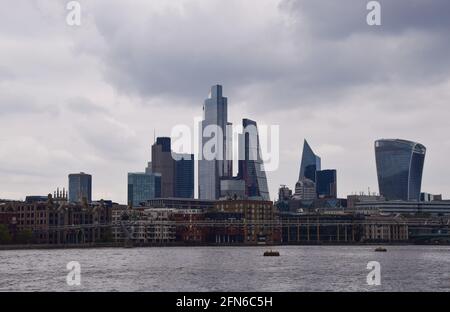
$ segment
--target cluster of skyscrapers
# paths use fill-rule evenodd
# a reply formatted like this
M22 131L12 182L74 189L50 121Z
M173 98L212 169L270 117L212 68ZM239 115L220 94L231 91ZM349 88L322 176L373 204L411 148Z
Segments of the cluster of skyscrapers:
M259 136L256 122L249 119L243 119L242 123L243 129L243 133L239 135L239 154L238 175L233 177L232 146L231 123L227 120L228 114L228 107L227 98L222 95L222 86L216 85L211 88L208 99L206 99L203 108L203 121L201 122L200 149L200 154L202 159L199 160L199 198L206 200L216 200L222 198L229 198L270 200L266 175L261 157ZM204 153L208 148L208 144L211 144L208 129L214 129L215 127L219 130L214 136L215 155L215 159L208 159Z
M171 139L167 137L159 137L153 145L151 149L152 161L149 162L145 172L128 173L128 204L133 207L137 207L143 205L148 201L157 198L194 198L194 156L191 154L177 154L171 151Z
M421 191L422 176L426 152L426 148L422 144L410 141L398 139L383 139L375 141L375 155L380 196L386 200L391 201L419 201L425 198ZM335 169L321 170L321 158L315 154L305 139L302 154L298 183L297 181L294 194L287 188L283 186L280 190L280 197L302 200L311 200L323 198L337 198L337 173Z
M198 165L198 186L199 198L205 200L216 200L222 198L270 200L266 176L260 154L260 145L256 121L248 119L243 119L243 133L239 135L239 152L238 175L233 177L232 144L231 124L228 120L228 105L227 98L222 95L222 86L216 85L211 88L210 93L203 106L203 119L201 123L200 146ZM166 137L158 137L152 148L152 160L144 172L128 173L128 204L134 207L143 205L147 201L157 198L194 198L194 154L177 154L171 150L171 139ZM203 154L210 147L209 151L212 157Z
M239 156L237 176L233 176L232 143L231 124L228 120L228 100L223 95L222 85L214 85L203 105L203 119L200 126L198 170L198 197L202 200L235 199L270 200L267 180L261 155L257 123L249 119L242 119L243 132L238 135ZM194 198L194 177L195 163L193 154L178 154L172 151L170 137L158 137L151 148L151 161L143 172L128 173L128 205L135 207L143 206L147 201L158 198ZM425 145L414 142L397 139L383 139L375 141L375 155L380 196L388 200L421 201L421 192L422 175L426 151ZM294 192L286 188L280 190L281 196L297 200L332 199L337 197L337 171L333 169L322 170L322 159L316 154L305 139L303 146L299 176ZM69 187L68 198L69 202L92 202L92 176L84 173L69 174ZM213 157L204 155L205 151L212 152Z
M192 154L181 154L173 151L171 137L155 137L151 150L151 159L144 171L128 173L128 204L121 205L108 200L92 201L92 176L83 172L69 175L68 192L64 188L46 196L27 196L25 201L0 200L0 225L6 225L11 242L21 242L21 233L31 230L33 242L49 244L79 244L112 241L117 243L145 245L160 244L248 244L346 242L404 241L434 242L442 239L450 243L449 219L443 221L443 217L450 216L450 200L442 200L442 196L420 192L426 149L422 144L398 139L380 139L374 144L379 193L353 194L343 198L338 198L336 169L322 169L322 160L314 151L308 142L304 140L298 179L293 190L283 185L279 190L277 202L270 200L267 179L261 154L260 140L257 122L246 118L242 119L242 129L236 133L228 119L228 102L220 85L214 85L203 105L203 119L199 125L199 152L197 158ZM198 173L198 198L194 200L195 176L196 169ZM237 144L233 145L233 138L237 138Z

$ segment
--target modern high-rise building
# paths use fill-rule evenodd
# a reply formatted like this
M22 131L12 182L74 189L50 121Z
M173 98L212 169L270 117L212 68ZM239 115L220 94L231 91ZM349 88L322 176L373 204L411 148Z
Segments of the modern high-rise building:
M316 192L318 198L337 198L337 174L336 170L321 170L316 172Z
M92 176L88 174L82 172L77 174L69 174L68 179L69 177L69 202L78 203L83 202L84 197L88 203L92 202Z
M238 177L245 181L245 193L248 199L270 200L270 198L266 176L261 155L260 145L257 124L255 121L248 119L243 119L243 132L239 137L239 170Z
M306 140L304 140L304 143L300 168L299 179L306 178L312 180L314 183L316 180L316 171L321 170L321 158L315 154Z
M232 173L231 134L227 127L232 125L228 121L227 98L222 96L222 86L216 85L211 88L210 93L203 106L203 120L200 127L201 131L200 136L199 148L201 149L199 152L200 158L198 162L199 166L199 173L198 177L199 189L199 199L215 200L220 197L220 179L223 177L231 177Z
M149 163L145 173L159 173L161 176L161 198L194 198L194 154L180 154L171 151L171 138L160 137L152 147L152 162Z
M375 151L377 172L380 194L389 200L396 200L419 201L420 199L422 176L426 152L426 148L421 144L409 141L397 139L383 139L375 141Z
M166 198L174 197L175 189L175 162L172 156L171 147L171 139L167 137L159 137L156 141L152 147L152 173L161 173L161 197Z
M174 153L175 157L175 184L174 197L179 198L194 198L194 154L180 154Z
M292 199L297 200L313 200L317 198L316 193L316 187L314 181L311 180L307 178L302 178L296 183L295 188L295 192L292 198Z
M280 185L280 187L278 193L278 201L285 201L291 199L292 195L292 190L288 187L285 185Z
M149 200L161 197L161 175L158 173L142 173L128 173L128 204L134 207L139 207L143 203Z

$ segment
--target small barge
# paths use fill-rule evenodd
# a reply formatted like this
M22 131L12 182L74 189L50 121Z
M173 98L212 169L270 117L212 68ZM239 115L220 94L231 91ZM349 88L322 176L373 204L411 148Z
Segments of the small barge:
M280 256L280 253L278 251L274 251L270 250L271 251L266 251L264 252L264 256Z

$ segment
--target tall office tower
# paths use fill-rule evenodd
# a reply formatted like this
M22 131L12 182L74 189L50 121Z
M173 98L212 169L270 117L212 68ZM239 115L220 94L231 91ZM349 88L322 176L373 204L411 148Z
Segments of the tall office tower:
M68 179L69 177L69 202L79 203L82 202L84 197L88 203L92 202L92 176L88 174L82 172L78 174L69 174Z
M389 200L398 200L419 201L420 199L422 176L426 152L426 148L421 144L409 141L396 139L383 139L375 141L375 151L378 181L380 194Z
M227 120L227 98L222 96L222 86L216 85L211 88L210 93L203 106L203 120L200 127L201 131L199 143L200 152L198 181L199 187L199 199L214 200L220 198L220 179L223 177L232 177L232 172L231 141L232 137L230 131L227 130L227 126L232 126ZM221 135L217 135L219 131Z
M316 172L316 192L318 198L337 198L337 174L336 170L322 170Z
M175 185L175 161L172 156L171 147L171 139L167 137L159 137L156 141L152 148L152 173L161 173L161 198L167 198L174 197Z
M307 178L302 178L296 183L295 188L295 192L292 198L292 199L297 200L313 200L317 198L316 193L316 187L314 181L311 180Z
M270 200L266 175L261 157L259 137L256 122L249 119L243 119L243 128L244 132L239 136L239 170L238 177L245 181L245 194L250 199Z
M278 201L285 201L291 199L292 195L292 190L290 189L285 185L280 185L280 187L278 193Z
M178 198L194 198L194 154L180 154L174 153L175 157L175 185L174 196Z
M314 183L316 180L316 171L321 170L321 160L319 156L315 155L311 148L306 140L304 140L304 143L302 155L300 171L299 176L299 180L306 178L312 180Z
M134 207L139 207L143 203L149 200L161 197L161 175L158 173L128 173L128 204Z

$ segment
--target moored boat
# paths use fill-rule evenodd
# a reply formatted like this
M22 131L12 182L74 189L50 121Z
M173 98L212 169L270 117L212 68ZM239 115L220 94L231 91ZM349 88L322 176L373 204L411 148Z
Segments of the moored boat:
M266 251L264 252L264 256L280 256L280 253L278 251L274 251L270 250L271 251Z

